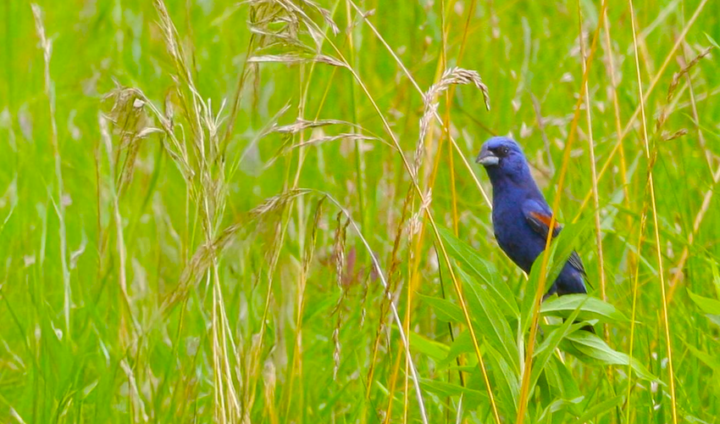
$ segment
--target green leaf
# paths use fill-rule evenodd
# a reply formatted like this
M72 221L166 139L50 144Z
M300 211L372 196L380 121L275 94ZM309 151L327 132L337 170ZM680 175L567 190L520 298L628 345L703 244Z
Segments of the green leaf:
M601 339L596 335L583 330L578 332L568 335L566 339L570 345L563 345L570 348L568 350L572 351L573 349L582 354L577 356L581 359L585 359L582 355L604 364L619 365L630 365L632 362L632 367L636 374L642 379L662 383L658 378L651 374L647 368L634 358L631 359L628 355L617 351L611 348Z
M710 321L719 326L720 326L720 315L707 314L706 316Z
M449 255L454 259L460 263L465 270L486 283L490 293L502 312L507 316L516 318L520 316L519 310L515 297L507 283L498 277L498 273L494 266L491 262L484 260L476 250L466 243L455 237L451 231L440 226L438 230Z
M688 290L688 293L693 301L704 313L709 314L716 315L720 314L720 301L713 299L697 295Z
M516 416L517 412L517 405L520 388L520 376L515 374L507 362L497 350L488 343L484 345L486 349L489 367L493 375L493 386L497 387L497 392L496 400L501 404L504 411L508 416Z
M424 336L411 331L410 342L411 347L421 353L439 361L445 358L449 350L448 346L439 342L431 340Z
M552 331L544 341L540 345L534 355L534 360L530 383L530 394L537 383L541 373L547 364L556 348L566 336L586 325L582 323L572 325L579 312L579 308L576 308L567 320L558 328Z
M549 362L545 368L545 378L549 385L564 399L571 399L584 398L584 394L580 390L576 382L572 373L568 369L566 364L560 360L559 355L552 355ZM582 411L578 405L574 404L568 406L572 414L576 416L580 415Z
M688 349L702 362L706 365L711 368L716 372L720 373L720 361L717 357L709 354L700 350L684 341L683 341Z
M692 301L705 313L707 318L716 325L720 325L720 301L713 299L697 295L688 290L688 293Z
M561 271L570 256L574 250L574 246L579 237L586 231L592 221L592 214L587 214L589 215L579 222L567 225L551 243L547 267L544 294L548 291ZM532 267L527 285L524 293L522 305L522 331L524 335L530 327L530 322L535 306L534 299L538 289L541 267L544 254L540 254L536 259Z
M457 384L423 378L421 378L420 381L421 388L426 391L443 397L464 395L468 403L476 404L482 401L488 401L488 396L484 391L474 390Z
M713 276L713 280L715 288L717 298L720 299L720 270L718 269L718 265L716 261L712 260L709 260L711 267Z
M624 399L624 395L618 395L618 396L611 398L599 403L588 409L586 411L582 416L578 418L577 422L582 423L589 422L593 419L601 416L611 411L622 403Z
M546 420L549 415L560 411L567 410L571 410L575 407L585 398L581 396L570 400L562 399L558 399L549 404L535 421L536 422L542 422Z
M701 419L695 416L688 414L687 414L683 417L686 422L693 424L713 424L709 422Z
M465 323L465 318L461 308L457 305L445 299L419 294L419 297L425 302L432 306L433 309L436 313L439 320L446 322L452 322Z
M717 41L714 40L708 33L704 33L709 42L716 48L720 49L720 46Z
M582 294L574 294L572 295L566 295L550 299L544 302L541 306L541 313L560 316L566 318L574 311L579 308L579 319L598 319L605 322L629 322L628 318L614 307L614 306L599 299Z
M458 277L462 280L464 289L473 318L474 324L477 328L476 334L489 343L502 354L505 359L511 366L514 371L518 376L520 372L519 359L519 355L515 341L508 322L493 301L491 300L487 290L483 287L472 277L463 271L461 268L457 267Z
M464 353L474 352L474 348L470 334L467 330L455 336L455 340L451 345L449 350L445 358L441 361L440 366L445 367L448 365L460 355Z

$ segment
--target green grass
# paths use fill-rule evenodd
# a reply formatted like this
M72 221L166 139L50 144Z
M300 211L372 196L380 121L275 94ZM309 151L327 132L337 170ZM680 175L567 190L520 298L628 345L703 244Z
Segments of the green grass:
M720 178L720 78L717 48L693 62L720 38L720 3L700 0L635 1L635 38L629 2L608 2L606 27L601 24L601 2L473 1L336 1L272 0L237 3L203 0L37 1L37 21L29 2L6 0L0 5L0 338L0 422L264 422L273 423L490 422L719 423L720 409L720 201L713 193ZM492 192L483 170L472 162L483 141L493 134L511 134L523 145L538 181L566 230L527 278L504 256L494 240L486 196ZM589 297L552 299L534 309L536 297L573 247L583 259L592 289ZM597 337L580 330L575 320L596 323ZM589 66L584 90L583 51ZM485 111L485 86L492 109Z

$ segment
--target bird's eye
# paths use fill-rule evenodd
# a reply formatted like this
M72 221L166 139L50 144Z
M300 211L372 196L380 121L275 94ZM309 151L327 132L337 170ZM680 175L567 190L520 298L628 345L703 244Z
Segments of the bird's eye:
M500 148L500 152L502 156L505 156L509 154L510 150L507 146L503 146Z

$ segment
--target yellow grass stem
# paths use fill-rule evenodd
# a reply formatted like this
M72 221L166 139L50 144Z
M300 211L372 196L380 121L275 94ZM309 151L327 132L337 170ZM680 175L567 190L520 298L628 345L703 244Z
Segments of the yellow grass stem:
M404 64L371 22L356 4L350 0L357 13L361 16L366 24L380 41L404 73L420 95L425 94L410 72ZM480 183L470 164L465 157L465 155L452 136L448 137L468 173L472 178L476 186L481 194L486 205L491 209L492 203L489 197ZM442 121L442 119L436 112L435 117L438 121Z
M397 375L399 371L400 361L403 357L403 354L398 353L393 369L393 373L390 386L389 392L390 394L388 398L388 406L386 410L385 417L383 424L389 424L391 421L392 413L392 409L394 401L394 393L397 379Z
M307 283L309 263L301 267L297 292L297 311L295 319L295 335L293 348L294 352L285 400L286 404L286 417L290 415L294 398L298 399L297 403L302 407L304 403L304 390L294 392L293 387L296 374L301 382L303 361L302 342L303 315L305 308L305 291ZM317 62L312 62L301 94L301 99L298 109L298 117L303 119L307 103L307 99ZM299 147L298 152L297 166L292 184L292 190L297 190L306 155L306 147ZM333 67L331 75L316 112L315 120L318 119L328 94L337 69ZM304 228L303 223L303 212L304 208L303 197L299 197L297 205L298 223L300 229ZM305 139L305 129L299 132L300 138L299 144L302 145ZM306 251L302 234L299 238L301 251ZM331 19L336 12L339 2L336 2L331 13ZM312 255L313 246L311 246L308 255ZM329 24L323 33L326 33L330 29ZM352 36L349 31L347 37ZM309 242L314 243L314 239Z
M612 151L619 151L620 155L620 172L622 189L624 193L623 202L626 208L630 210L630 200L627 173L627 165L624 146L622 142L622 125L620 115L620 108L617 90L618 85L615 67L615 63L610 32L610 25L606 15L603 27L604 31L606 48L606 53L611 83L611 89L614 117L615 130L617 139L616 148L618 149ZM605 341L609 341L609 329L607 324L603 325ZM601 290L602 299L607 302L607 294L605 289ZM628 229L632 224L632 218L628 215L627 220ZM594 184L597 184L602 175L593 177ZM630 270L632 267L632 252L630 252ZM611 164L608 159L605 165ZM609 372L609 379L613 375ZM608 169L606 165L602 170Z
M604 267L604 259L601 228L599 199L597 175L595 156L595 147L593 134L591 109L592 109L588 84L588 80L585 80L584 88L585 94L585 106L587 125L588 142L590 157L591 178L594 207L594 220L596 241L598 252L598 268L600 279L600 288L602 300L606 300L606 279ZM585 61L586 53L585 44L582 35L582 15L578 6L579 29L580 37L581 53L583 58L582 63L582 69L585 73L587 66ZM604 26L608 25L605 19Z
M652 80L642 99L643 104L647 102L649 97L656 87L664 72L675 56L674 56L678 49L682 44L688 32L699 16L708 0L702 0L691 17L687 22L654 78ZM623 140L628 135L640 114L640 106L638 106L621 133L606 161L602 167L598 175L598 180L602 179L606 169L610 166L615 155L620 148ZM592 191L588 191L584 198L576 216L573 221L576 221L585 208L592 195Z
M500 423L501 421L484 362L481 352L477 336L472 325L472 320L467 307L467 303L462 295L462 289L450 262L449 256L440 236L438 228L432 213L427 208L424 213L430 223L432 229L450 273L466 323L467 324L473 345L488 393L492 410L496 422ZM420 187L410 164L407 159L397 138L393 132L388 122L371 94L356 71L352 67L347 66L348 71L352 73L356 81L360 86L381 120L385 130L392 140L401 159L404 167L410 176L412 185L420 199L424 199L425 196ZM338 48L329 40L328 41L338 56L344 63L348 63ZM420 393L419 384L416 379L416 381L418 397ZM358 13L362 14L356 6L355 7ZM381 40L387 47L387 43L382 39ZM374 31L378 36L380 35Z
M720 180L720 165L713 173L712 156L712 152L706 147L702 130L700 126L695 96L690 75L686 73L690 95L693 118L698 135L698 142L700 146L705 152L709 169L712 174L712 182L711 186L705 193L699 210L695 217L691 232L688 234L687 243L683 248L680 259L675 267L675 272L670 284L668 295L668 304L672 302L676 290L681 278L684 274L683 269L689 256L689 250L692 245L707 211L708 211L714 192L714 188Z
M641 75L640 70L635 23L634 18L630 21L632 22L633 44L635 52L635 57L636 73L640 98L641 119L643 131L642 133L645 150L646 158L648 162L648 186L650 194L650 202L653 219L660 285L662 298L662 312L665 334L667 352L669 379L671 408L673 421L674 424L678 423L672 352L668 312L668 306L666 294L661 242L659 231L659 222L658 218L655 194L653 174L653 169L656 158L651 150L648 137L646 117ZM632 17L634 16L633 0L628 0L629 5Z
M553 235L549 230L542 259L537 290L535 296L525 363L523 368L523 372L516 424L520 424L524 422L530 390L530 378L532 371L533 354L539 320L540 305L544 296L547 276L547 267L549 259L549 250ZM573 118L567 142L565 146L558 182L556 194L553 204L553 213L550 220L549 228L554 228L561 198L572 146L576 133L585 91L582 88L575 105ZM581 88L586 85L599 38L599 33L606 15L607 0L603 0L598 25L594 32L592 44L583 74ZM581 6L578 1L578 8Z
M438 228L434 218L429 209L425 209L425 214L429 221L442 252L452 278L471 337L476 355L477 355L486 385L494 415L497 422L500 422L499 415L492 390L482 356L479 343L475 331L472 326L472 322L467 305L461 293L460 283L455 275L450 262L448 254L440 236ZM398 140L373 97L354 69L348 67L348 69L353 75L365 94L380 117L383 125L386 131L391 138L401 158L403 165L410 176L412 183L417 195L422 199L425 197L413 173L411 166L403 152ZM416 379L418 386L417 390L419 394L419 383ZM341 54L337 50L336 53Z
M709 208L714 192L714 188L720 181L720 167L719 165L712 177L712 186L706 191L700 208L694 219L692 231L689 233L687 243L684 247L677 265L675 274L670 284L670 287L668 293L668 304L672 301L675 292L679 284L679 280L683 274L682 270L689 256L689 249L694 242L694 237L698 232L701 224Z

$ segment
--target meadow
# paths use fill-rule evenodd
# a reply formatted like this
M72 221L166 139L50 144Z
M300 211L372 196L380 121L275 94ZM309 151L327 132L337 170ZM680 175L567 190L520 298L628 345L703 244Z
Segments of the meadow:
M0 344L0 422L6 423L720 423L720 195L715 195L720 177L720 2L704 0L617 1L337 0L66 0L4 0L0 6ZM499 249L492 232L490 182L475 160L483 141L494 135L511 135L523 146L534 175L564 230L526 276ZM588 275L589 295L541 298L573 248L583 260ZM581 329L594 324L596 334Z

